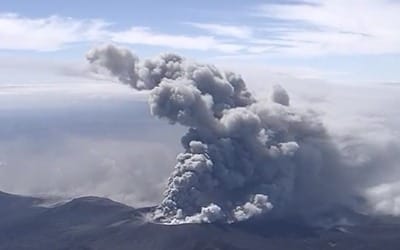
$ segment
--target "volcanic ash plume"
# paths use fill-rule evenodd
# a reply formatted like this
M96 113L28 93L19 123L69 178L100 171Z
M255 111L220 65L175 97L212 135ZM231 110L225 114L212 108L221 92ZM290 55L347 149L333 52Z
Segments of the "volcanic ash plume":
M242 221L264 213L285 213L294 209L300 213L328 205L332 202L343 203L346 199L342 192L338 192L335 180L339 175L333 168L338 165L336 152L322 126L312 113L302 113L289 106L289 96L281 86L275 86L270 102L257 102L247 89L244 81L241 76L230 72L222 72L214 66L194 63L174 54L163 54L153 59L141 61L127 49L108 45L91 50L86 56L93 70L99 73L106 73L138 90L149 90L149 104L152 115L168 121L172 124L178 123L189 128L187 133L180 139L185 151L177 156L177 163L169 179L164 197L155 214L157 220L167 223L204 222L209 223L217 221L226 222ZM340 188L345 188L346 184L342 183Z

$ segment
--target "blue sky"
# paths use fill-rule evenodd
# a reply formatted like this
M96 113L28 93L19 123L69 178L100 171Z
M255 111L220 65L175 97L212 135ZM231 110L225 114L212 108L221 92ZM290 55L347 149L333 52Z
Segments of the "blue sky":
M287 69L297 74L331 81L350 82L400 82L400 33L398 29L400 25L400 2L391 0L292 0L210 1L140 1L54 1L46 0L32 1L15 0L3 1L0 7L0 55L3 59L1 66L14 67L13 72L23 71L24 67L18 67L18 61L32 62L34 68L37 60L51 64L78 61L82 60L86 51L91 47L104 43L112 42L129 47L140 55L151 56L166 51L174 51L195 59L220 64L262 65L271 68ZM9 77L2 76L0 81L9 81Z

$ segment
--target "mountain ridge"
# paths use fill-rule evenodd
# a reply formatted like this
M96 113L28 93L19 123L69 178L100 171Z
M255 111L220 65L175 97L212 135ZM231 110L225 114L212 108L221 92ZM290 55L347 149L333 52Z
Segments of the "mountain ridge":
M0 249L28 250L59 250L71 249L82 250L124 249L153 250L246 250L275 249L280 250L303 249L351 249L380 250L383 246L390 250L397 250L400 243L400 224L368 220L358 225L344 225L326 229L309 225L295 217L282 219L255 218L241 223L227 224L193 224L167 225L152 223L146 219L146 212L152 209L146 208L135 208L104 198L90 196L77 198L70 201L54 207L43 207L37 206L39 198L19 196L0 192L0 214L4 214L0 219Z

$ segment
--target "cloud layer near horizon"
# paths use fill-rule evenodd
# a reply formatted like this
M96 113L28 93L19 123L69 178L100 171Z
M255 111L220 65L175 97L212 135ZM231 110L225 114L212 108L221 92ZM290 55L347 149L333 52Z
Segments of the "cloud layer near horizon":
M159 202L169 172L179 147L179 141L174 139L180 128L165 125L149 118L146 103L138 96L126 95L98 88L89 88L82 92L51 86L50 89L34 85L8 89L0 88L1 103L0 120L0 190L20 194L65 199L88 195L104 196L134 206L148 206ZM131 133L133 127L141 133Z

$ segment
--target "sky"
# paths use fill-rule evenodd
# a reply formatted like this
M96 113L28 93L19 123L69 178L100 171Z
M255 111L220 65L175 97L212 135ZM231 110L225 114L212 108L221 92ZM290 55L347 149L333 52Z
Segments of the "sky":
M366 162L377 167L387 164L382 179L371 191L379 209L400 214L400 185L396 169L400 148L399 141L400 114L397 105L400 95L400 1L394 0L265 0L141 1L105 1L11 0L0 3L0 190L21 194L72 197L83 195L105 196L132 205L153 205L160 201L168 176L176 162L175 156L181 151L180 138L184 130L179 126L173 126L150 116L146 93L140 93L111 79L89 74L85 54L93 47L110 43L128 48L143 59L165 52L175 52L195 61L212 64L242 74L250 90L259 100L268 99L271 85L280 84L289 92L291 105L301 109L312 110L320 118L340 149L344 149L352 160Z
M34 72L42 79L60 81L64 75L54 73L54 68L64 68L83 61L83 56L88 49L96 45L110 42L125 45L141 56L153 56L161 52L168 51L178 52L188 57L221 65L243 64L261 65L279 72L283 68L291 74L305 78L328 79L333 82L356 83L396 83L400 81L400 72L398 62L400 51L400 33L397 29L400 25L400 2L396 0L333 0L329 1L313 0L272 0L230 1L226 0L214 1L121 1L51 1L47 0L31 1L16 0L14 1L3 1L0 7L0 65L2 66L0 82L17 83L25 82L24 76L12 79L6 76L5 72L13 72L21 67Z

